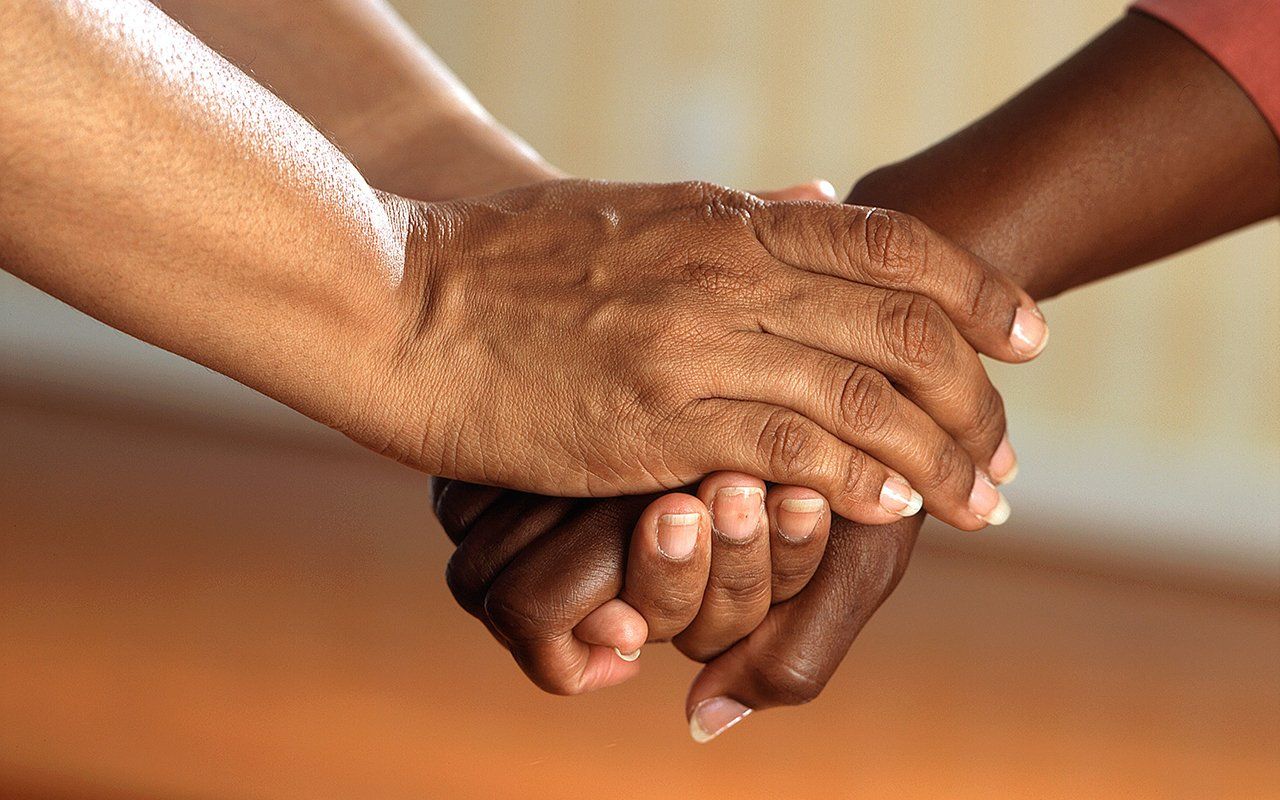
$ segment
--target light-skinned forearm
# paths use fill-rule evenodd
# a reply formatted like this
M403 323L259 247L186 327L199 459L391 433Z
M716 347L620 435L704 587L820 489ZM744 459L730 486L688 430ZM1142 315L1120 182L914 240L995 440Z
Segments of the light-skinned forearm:
M515 135L496 122L435 54L419 39L383 0L281 0L265 4L255 0L161 0L158 4L207 43L273 91L337 143L375 187L404 196L432 200L483 194L559 175Z
M84 3L19 0L0 9L0 164L4 170L0 188L0 252L5 268L72 305L128 333L211 367L317 417L339 425L345 396L367 391L355 366L370 363L378 350L383 310L404 265L403 224L342 154L294 112L146 2Z

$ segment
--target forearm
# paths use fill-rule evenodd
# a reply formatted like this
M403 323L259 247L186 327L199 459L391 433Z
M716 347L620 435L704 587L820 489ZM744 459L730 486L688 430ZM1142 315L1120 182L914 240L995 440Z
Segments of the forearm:
M372 184L384 190L421 199L442 199L481 194L557 175L533 150L495 121L437 57L382 0L283 0L264 4L257 0L160 0L160 7L295 108L340 146Z
M80 3L20 0L0 11L0 200L0 255L7 270L113 326L236 378L318 418L333 419L327 400L353 387L336 381L350 364L367 361L391 291L404 266L401 224L346 159L305 121L145 2Z
M1034 296L1043 297L1150 261L1280 212L1280 149L1262 117L1233 80L1194 44L1156 20L1132 13L1069 60L980 121L913 157L870 174L856 186L848 201L906 211L1015 276Z

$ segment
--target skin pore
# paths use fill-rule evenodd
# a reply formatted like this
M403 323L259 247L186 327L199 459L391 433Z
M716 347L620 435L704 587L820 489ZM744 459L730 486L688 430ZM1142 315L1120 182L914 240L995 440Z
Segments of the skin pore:
M875 171L858 183L847 201L907 210L1016 277L1034 296L1047 296L1280 213L1280 152L1273 134L1246 95L1210 58L1178 33L1143 15L1131 13L1031 88L965 130L908 160ZM835 519L823 560L808 585L789 601L772 606L761 625L708 663L691 687L685 706L694 736L703 741L742 719L746 711L807 702L819 694L865 623L894 588L907 565L921 521L912 519L888 526L866 527ZM602 669L585 644L538 662L525 656L532 631L545 639L569 634L598 607L625 623L626 611L604 604L624 588L621 572L608 573L632 534L633 511L614 501L596 501L553 520L540 516L540 506L526 499L511 534L538 543L527 558L548 562L565 557L568 568L537 590L553 595L564 585L586 586L577 610L557 609L555 619L535 614L507 643L537 683L582 692L633 674ZM441 518L456 540L484 532L508 499L499 494L478 496L452 483L439 496ZM513 598L534 585L502 578L523 571L522 553L504 566L494 565L454 591L485 597L498 590ZM573 554L586 526L596 531L595 548L578 558ZM686 501L672 504L670 495L655 501L682 512L697 510ZM594 625L595 643L609 641ZM604 534L615 539L612 548L599 540Z

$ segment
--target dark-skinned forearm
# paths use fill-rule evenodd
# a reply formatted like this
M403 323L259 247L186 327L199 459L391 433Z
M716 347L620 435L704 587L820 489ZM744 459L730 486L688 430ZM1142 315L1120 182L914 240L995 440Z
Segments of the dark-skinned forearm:
M1233 79L1195 45L1159 21L1133 12L1071 58L985 118L915 156L872 173L856 185L847 202L882 206L911 213L1016 277L1034 296L1043 297L1154 260L1280 212L1280 148L1263 118Z

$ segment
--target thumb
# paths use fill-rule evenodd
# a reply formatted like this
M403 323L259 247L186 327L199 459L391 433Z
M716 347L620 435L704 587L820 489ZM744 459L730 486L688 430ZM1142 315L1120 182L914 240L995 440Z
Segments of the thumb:
M756 192L757 196L765 200L782 201L809 201L836 202L837 196L834 186L828 181L824 179L816 179L808 182L794 185L780 189L768 191Z
M757 630L705 666L692 683L685 705L691 734L697 742L706 742L739 723L754 711L782 705L799 705L814 699L821 692L866 622L895 587L905 568L921 522L915 518L889 525L859 527L843 519L834 522L826 554L811 582L793 599L774 606Z

